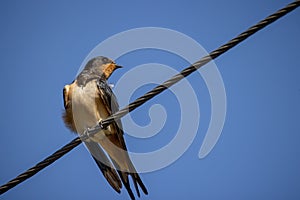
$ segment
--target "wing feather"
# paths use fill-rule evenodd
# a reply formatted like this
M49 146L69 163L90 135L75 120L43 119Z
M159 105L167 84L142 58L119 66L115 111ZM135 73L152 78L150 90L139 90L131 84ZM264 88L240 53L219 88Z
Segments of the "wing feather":
M99 168L106 179L109 183L114 189L116 191L119 193L122 186L119 176L118 176L116 171L110 160L108 158L100 146L96 143L92 141L88 141L90 142L85 142L85 144L89 150L92 154L92 156L96 163Z
M123 162L126 162L129 167L130 172L123 172L119 170L117 170L121 179L131 198L134 199L134 197L130 187L128 176L128 174L131 175L138 196L140 196L140 193L137 186L139 183L139 185L145 194L149 194L146 188L135 169L130 159L128 154L126 154L127 159ZM116 97L113 92L111 88L107 83L107 81L103 79L99 79L97 83L100 98L102 99L107 107L107 110L110 116L119 110L119 106ZM124 134L121 121L120 119L116 119L112 124L117 132L117 139L123 150L127 151L127 148L124 139L123 134ZM118 163L112 159L115 166L118 166ZM120 166L116 168L120 169Z

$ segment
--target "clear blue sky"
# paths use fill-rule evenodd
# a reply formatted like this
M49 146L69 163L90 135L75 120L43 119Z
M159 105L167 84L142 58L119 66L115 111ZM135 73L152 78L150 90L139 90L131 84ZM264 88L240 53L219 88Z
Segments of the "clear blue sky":
M0 62L1 86L0 111L1 137L0 143L1 161L0 185L5 183L72 140L75 136L66 129L61 119L63 106L62 95L62 87L73 80L82 61L96 45L110 36L129 29L150 26L167 28L182 32L197 41L208 51L213 50L250 26L292 1L257 0L251 1L229 0L227 1L133 1L129 2L103 1L0 1ZM149 189L149 195L140 199L300 199L300 193L300 77L299 45L300 25L300 10L298 9L263 30L217 59L216 63L224 81L227 97L227 114L224 128L219 141L211 153L202 160L197 157L210 117L210 100L204 81L198 76L193 75L187 79L192 84L200 100L201 116L200 127L196 137L189 149L172 165L157 171L140 175ZM84 146L80 146L35 176L1 196L1 199L124 199L129 199L124 189L120 195L114 192L103 178ZM157 62L167 64L178 70L185 67L186 62L178 62L170 54L148 51L122 56L119 62L126 68L115 73L110 81L115 82L128 70L138 64ZM144 145L150 149L155 149L172 139L178 119L176 108L168 105L168 122L156 138L140 139L125 136L129 149L133 151L143 150ZM168 104L172 97L171 93L165 93L152 100L133 114L141 125L149 123L148 110L152 104ZM152 87L145 87L136 92L136 97Z

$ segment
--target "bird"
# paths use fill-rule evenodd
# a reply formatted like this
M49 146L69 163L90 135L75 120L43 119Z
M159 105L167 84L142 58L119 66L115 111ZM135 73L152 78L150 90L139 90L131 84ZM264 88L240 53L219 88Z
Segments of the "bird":
M118 111L119 107L116 97L107 81L108 79L116 69L122 68L122 66L118 65L111 59L104 56L97 56L88 61L84 68L78 75L72 83L64 86L63 90L64 110L62 116L64 122L67 128L80 135L84 134L86 130L91 128L104 119ZM110 185L116 192L120 193L123 185L124 185L131 199L134 200L135 196L130 186L129 176L131 177L138 197L140 197L139 187L147 196L148 192L147 189L136 170L128 154L124 138L121 120L117 119L108 126L87 139L84 142L94 160L102 173Z

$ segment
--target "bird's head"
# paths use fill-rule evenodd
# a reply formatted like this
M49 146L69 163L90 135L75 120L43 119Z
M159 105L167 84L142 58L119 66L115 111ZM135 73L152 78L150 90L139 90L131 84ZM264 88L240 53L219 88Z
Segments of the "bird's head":
M88 61L83 71L84 72L93 76L102 77L103 77L106 79L108 79L115 70L119 68L122 68L122 66L117 65L114 61L106 57L102 56L98 56Z

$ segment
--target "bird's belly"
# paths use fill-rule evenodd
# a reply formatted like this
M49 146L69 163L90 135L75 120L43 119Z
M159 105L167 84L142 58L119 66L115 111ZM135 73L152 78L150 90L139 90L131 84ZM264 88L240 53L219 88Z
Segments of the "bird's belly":
M96 91L92 91L84 89L80 89L82 90L79 90L73 94L74 96L72 104L73 116L74 126L75 124L76 129L79 134L83 134L86 129L94 127L98 123L102 120L101 116L103 116L103 113L99 113L102 111L98 107L96 101L97 96L96 95ZM103 138L108 130L102 130L98 132L100 133L95 134L95 136L91 139L99 140L103 139Z

